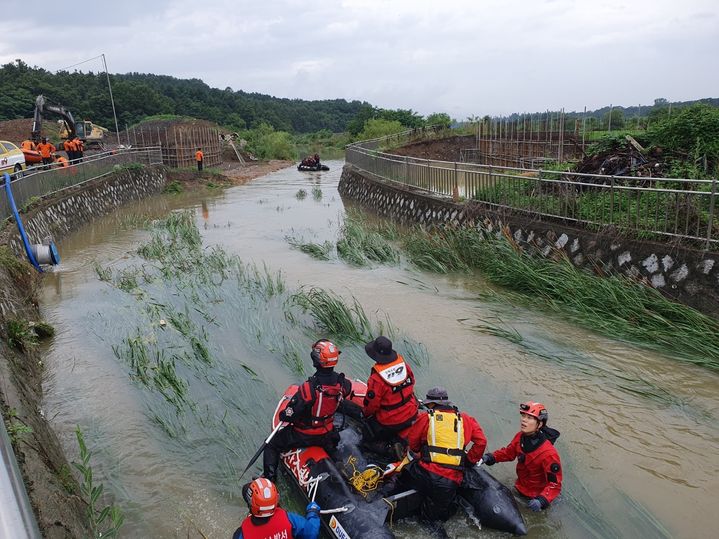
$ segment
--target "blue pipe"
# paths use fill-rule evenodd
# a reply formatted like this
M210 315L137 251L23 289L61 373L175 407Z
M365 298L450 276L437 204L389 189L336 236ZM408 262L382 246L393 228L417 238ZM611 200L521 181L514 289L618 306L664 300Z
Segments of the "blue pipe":
M38 272L44 272L37 262L30 246L28 238L18 212L17 207L12 192L10 184L11 182L10 177L7 172L4 173L6 194L12 210L20 234L23 242L28 259Z

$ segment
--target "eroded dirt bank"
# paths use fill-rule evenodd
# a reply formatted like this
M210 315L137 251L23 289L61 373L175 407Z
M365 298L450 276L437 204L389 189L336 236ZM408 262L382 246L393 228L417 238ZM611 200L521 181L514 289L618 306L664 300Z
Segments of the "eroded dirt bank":
M11 437L15 454L42 534L49 538L72 538L90 536L85 521L85 504L77 494L79 490L55 433L50 428L41 409L43 364L38 352L32 325L40 322L35 291L40 280L33 268L27 263L15 259L6 246L8 232L8 226L0 235L0 300L3 307L0 312L0 404L6 427Z
M237 162L224 163L219 167L208 169L200 173L193 170L175 170L171 169L167 171L167 182L177 181L183 183L183 188L190 189L210 187L230 187L244 184L253 179L294 165L293 161L279 160L251 162L242 165Z

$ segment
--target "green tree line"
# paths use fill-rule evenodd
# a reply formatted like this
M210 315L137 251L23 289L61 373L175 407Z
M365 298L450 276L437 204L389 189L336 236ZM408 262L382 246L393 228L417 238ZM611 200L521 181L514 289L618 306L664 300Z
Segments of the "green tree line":
M334 133L349 132L355 138L364 131L368 120L374 120L371 132L386 134L404 129L437 124L449 126L452 121L446 113L435 113L425 118L415 111L402 109L392 110L377 108L366 102L339 99L310 101L299 99L280 98L258 93L212 88L199 79L181 79L164 75L130 73L109 75L120 129L137 124L147 117L168 116L185 116L207 120L236 131L262 129L267 132L267 126L277 131L303 134L324 131ZM87 119L114 130L112 107L105 74L61 71L54 73L41 68L31 67L20 60L0 66L0 120L33 117L35 98L40 94L71 111L77 119Z
M183 79L162 75L131 73L109 75L120 128L135 124L149 116L162 115L189 116L214 122L235 130L257 127L263 123L281 131L307 133L324 129L334 132L346 131L348 125L368 103L341 99L311 101L298 99L278 98L263 94L212 88L199 79ZM54 73L41 68L31 67L20 60L0 66L0 120L32 117L36 95L43 94L50 100L67 108L78 119L85 118L114 130L114 119L105 73L86 73L62 71Z

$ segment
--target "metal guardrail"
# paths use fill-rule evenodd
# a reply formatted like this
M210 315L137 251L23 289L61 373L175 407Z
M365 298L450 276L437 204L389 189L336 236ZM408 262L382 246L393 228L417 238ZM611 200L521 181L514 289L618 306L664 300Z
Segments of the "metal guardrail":
M29 168L22 172L11 175L11 185L18 208L22 208L32 200L108 175L120 167L135 164L163 164L160 146L146 148L131 148L97 154L86 157L79 163L74 163L66 167L60 167L55 164L46 169L42 165ZM3 193L0 197L0 222L12 214L7 198Z
M375 148L392 145L399 139L393 137L360 142L346 147L346 162L377 177L437 194L475 200L494 208L522 212L537 220L545 218L570 222L596 229L609 226L647 238L671 238L703 243L705 249L719 248L719 220L716 215L718 208L719 184L716 179L706 180L613 176L509 167L490 166L467 163L436 161L396 155L379 151Z
M41 535L27 495L22 477L18 468L15 456L3 421L0 421L0 537L4 538L25 539L40 539Z

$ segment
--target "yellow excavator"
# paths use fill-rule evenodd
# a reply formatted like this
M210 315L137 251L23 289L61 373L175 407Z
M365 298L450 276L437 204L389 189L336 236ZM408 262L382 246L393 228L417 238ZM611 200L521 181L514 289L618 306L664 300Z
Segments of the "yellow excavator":
M40 141L43 117L48 113L54 113L62 118L57 122L60 124L59 135L61 139L73 138L77 136L85 143L88 148L93 146L103 148L105 139L109 130L86 120L75 121L71 112L61 105L51 104L48 101L43 95L39 95L36 100L31 137L36 143Z
M102 148L107 137L108 129L100 126L89 121L85 120L83 121L77 121L75 124L75 134L85 143L86 147L98 146L98 147ZM57 120L60 125L59 134L60 138L67 139L71 134L64 120Z

